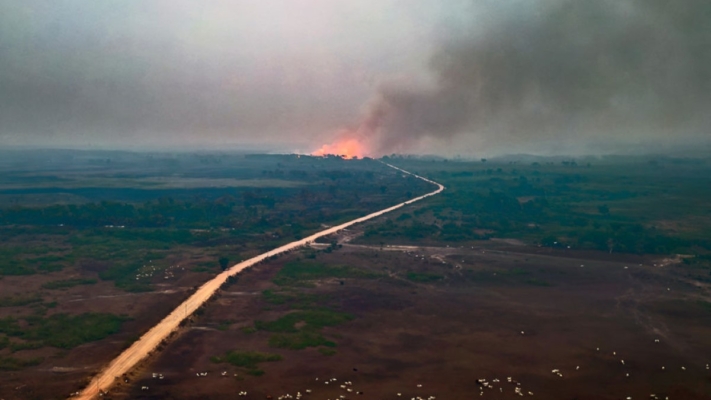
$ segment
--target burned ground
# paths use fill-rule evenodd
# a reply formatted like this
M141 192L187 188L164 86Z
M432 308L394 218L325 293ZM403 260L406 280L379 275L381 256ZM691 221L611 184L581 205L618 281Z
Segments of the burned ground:
M709 164L674 160L654 165L638 160L621 163L603 159L600 166L580 163L454 162L398 159L399 165L446 184L445 193L313 244L311 248L274 259L246 271L127 376L118 378L108 398L221 399L247 392L247 399L288 394L328 399L340 396L369 398L464 397L511 398L523 396L569 399L665 398L710 399L711 302L707 188ZM85 386L92 376L220 269L218 259L229 256L231 262L259 254L301 235L399 201L421 190L395 173L381 179L370 164L271 155L202 169L186 164L177 171L183 177L241 177L238 166L252 164L251 177L300 181L298 186L251 189L237 202L208 191L207 198L141 199L119 208L120 197L92 205L90 198L57 208L39 200L32 207L4 207L6 222L0 229L0 399L61 399ZM133 226L102 222L105 210L129 210ZM74 218L74 225L42 218L54 212ZM15 183L32 174L17 170L4 178ZM9 203L33 199L29 192ZM186 220L178 215L185 210L196 211ZM276 192L295 194L290 201ZM293 225L294 215L305 223Z
M205 313L161 352L134 372L134 384L117 388L112 398L222 399L247 391L247 398L267 398L300 392L307 398L360 398L398 398L397 393L409 397L463 398L483 392L482 398L516 398L516 388L540 398L612 399L623 398L647 398L652 394L674 398L711 398L711 373L706 369L711 345L711 313L703 301L708 291L691 286L670 267L655 267L656 258L581 252L514 246L493 241L465 247L383 247L345 244L339 249L314 255L310 250L264 265L244 275L205 309ZM286 315L317 309L354 316L349 321L316 331L333 344L295 350L277 347L270 338L279 334L259 329L254 321L274 321ZM309 261L331 268L356 267L368 272L367 277L341 278L321 276L280 286L274 283L284 265ZM259 364L259 372L210 360L229 351L254 351L282 356L280 361ZM163 374L165 379L152 378L153 372Z
M128 154L94 165L93 157L103 158L104 152L90 152L80 156L31 162L18 153L0 162L0 362L0 399L64 398L86 386L92 376L190 295L197 287L228 266L321 229L322 224L336 224L411 198L432 185L406 177L373 160L344 160L339 157L318 158L293 155L275 156L221 155L218 161L208 162L193 155Z

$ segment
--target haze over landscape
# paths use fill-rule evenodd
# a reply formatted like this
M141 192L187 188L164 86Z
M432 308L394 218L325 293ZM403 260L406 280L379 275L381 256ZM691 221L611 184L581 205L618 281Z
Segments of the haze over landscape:
M1 0L0 5L0 147L20 146L107 149L256 149L275 152L339 151L347 141L354 156L405 153L477 156L509 153L564 154L667 152L682 148L708 151L711 121L711 9L707 1L618 0L382 1L285 0L281 1L153 1L149 2L23 1Z
M452 399L711 400L711 2L705 0L0 0L0 399L207 400Z

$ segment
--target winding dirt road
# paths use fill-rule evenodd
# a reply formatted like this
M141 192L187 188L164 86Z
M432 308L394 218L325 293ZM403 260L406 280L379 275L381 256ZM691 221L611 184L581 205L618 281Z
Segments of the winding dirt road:
M230 276L236 275L245 269L273 256L304 246L318 238L332 234L355 224L366 221L441 192L445 189L443 185L386 163L386 165L397 170L438 186L437 190L396 205L327 229L300 240L292 242L237 264L223 272L204 284L191 296L176 308L172 312L125 350L94 377L85 389L78 395L71 398L86 400L97 398L101 391L106 392L114 383L116 378L126 373L159 345L161 341L169 336L171 332L177 329L181 321L196 310L214 294Z

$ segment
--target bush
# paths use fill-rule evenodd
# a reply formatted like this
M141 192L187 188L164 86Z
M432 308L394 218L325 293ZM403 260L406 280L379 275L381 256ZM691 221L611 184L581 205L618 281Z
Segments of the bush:
M313 280L332 277L335 278L374 278L379 275L360 269L347 266L331 266L318 262L297 260L286 263L277 274L273 281L278 285L290 285L305 280Z
M326 356L332 356L336 354L337 352L336 350L329 348L320 348L318 349L319 353L320 353Z
M104 313L85 313L80 315L56 314L46 318L35 316L24 318L24 323L20 324L18 320L11 318L0 319L0 332L13 337L18 337L27 341L40 343L44 346L50 346L68 349L73 348L81 344L102 339L119 331L122 324L128 318Z
M248 374L254 376L261 376L265 374L266 373L262 370L258 369L251 369L245 372Z
M438 274L430 273L426 273L408 272L406 276L408 280L416 282L425 283L435 282L444 279L444 276Z
M63 289L70 288L75 286L84 285L91 285L97 283L97 279L69 279L65 280L60 280L48 282L40 286L44 289L52 290L55 289Z
M129 264L116 264L99 273L99 277L103 280L110 280L114 281L115 285L120 288L129 292L146 292L152 290L148 283L140 281L136 281L135 276L142 266L137 263L133 263Z
M299 322L303 322L307 325L303 329L317 330L327 326L335 326L349 321L355 318L351 315L346 313L342 313L326 310L309 310L307 311L299 311L290 313L274 321L255 321L255 328L259 330L263 330L271 332L298 332L299 330L294 326Z
M286 304L292 308L313 308L318 303L323 301L322 296L312 295L297 292L289 293L283 293L275 292L272 290L264 290L262 293L264 299L267 303L275 305L282 305Z
M0 307L18 307L42 302L43 300L42 298L36 295L24 297L8 297L0 298Z
M293 350L299 350L311 347L325 346L330 347L335 347L336 343L328 340L320 334L315 332L309 332L305 331L294 334L280 334L272 335L269 340L269 346L277 348L285 348Z
M34 366L40 364L42 360L41 358L36 358L27 360L23 360L12 357L0 357L0 370L18 370L30 366Z
M229 351L223 356L212 357L211 361L215 363L228 363L234 366L247 368L250 369L256 369L259 363L266 362L272 362L279 361L283 359L282 355L256 352L251 352Z

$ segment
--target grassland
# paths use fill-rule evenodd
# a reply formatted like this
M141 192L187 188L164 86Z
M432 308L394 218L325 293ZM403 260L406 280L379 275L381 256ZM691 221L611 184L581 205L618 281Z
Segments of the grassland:
M261 376L265 372L257 368L259 364L265 362L273 362L282 360L282 356L277 354L243 351L229 351L222 356L216 356L211 358L212 363L227 363L234 366L245 368L247 373L256 376Z
M705 161L638 158L614 159L506 159L471 162L397 158L393 163L446 184L444 194L336 235L310 248L268 261L244 273L196 316L185 331L146 367L181 378L157 384L147 374L137 373L138 382L117 392L118 399L141 397L140 384L151 385L151 397L201 398L233 395L237 390L249 390L250 395L272 398L309 387L317 397L333 398L348 394L339 385L352 380L354 390L375 398L417 397L464 398L472 395L472 375L501 382L490 392L514 398L517 385L545 398L645 398L652 392L673 398L704 398L711 394L706 376L704 349L709 347L709 269L707 189L694 190L709 184L709 165ZM283 356L282 362L242 366L222 361L235 348ZM240 378L196 381L189 371L234 372L230 367L238 368ZM337 377L339 384L322 384L324 377ZM664 197L665 189L684 198ZM559 367L566 378L549 373Z
M118 332L122 324L127 318L104 313L86 313L78 315L55 314L48 317L36 316L28 316L20 319L9 317L0 320L0 333L12 338L21 339L26 347L37 348L45 346L49 346L66 349L71 349L81 344L102 339L114 333Z
M676 318L707 318L710 302L691 297L673 301L645 298L659 287L676 289L711 282L711 208L711 166L705 159L633 158L580 159L504 159L472 162L396 158L387 161L445 184L445 193L368 224L349 239L366 247L335 244L268 261L270 272L261 276L259 270L240 276L219 300L201 310L187 326L189 343L172 355L170 365L203 348L200 335L223 338L190 360L212 360L215 368L237 368L249 375L292 376L291 362L330 363L325 372L344 363L357 364L362 349L368 349L373 365L410 374L402 365L421 362L405 354L423 355L421 371L430 363L456 374L457 368L468 369L469 357L480 357L476 341L547 329L536 320L549 315L525 315L518 310L533 298L552 310L574 297L598 317L619 306L632 315L647 314L652 322L664 317L672 327ZM96 365L124 347L200 284L221 270L221 257L235 262L330 225L403 200L428 188L371 160L350 161L291 156L230 156L105 154L98 153L59 166L43 161L33 170L0 160L0 367L18 375L0 377L0 387L17 387L17 380L27 381L35 392L0 392L4 398L39 398L57 388L67 393L85 379L83 370L47 378L41 374L56 365ZM451 343L469 343L471 355L439 342L459 364L451 368L426 351L419 337L445 337L452 330ZM672 260L664 273L622 269L621 261ZM387 246L400 244L433 246L419 254L391 256ZM598 266L606 271L599 276L586 261L570 261L570 257L604 257L612 259ZM581 315L558 309L562 330L569 329L568 321L586 324ZM562 254L561 258L535 261L535 256L507 254L522 248L531 253ZM633 281L636 300L645 306L630 307L621 287ZM596 285L620 298L618 304L591 288ZM476 336L493 320L496 327L485 337ZM246 377L246 383L259 385L269 379ZM525 360L528 346L512 344ZM553 333L541 345L558 344ZM382 332L361 343L359 338L373 332ZM479 311L482 300L492 311ZM243 306L237 316L232 303Z
M271 332L294 333L303 330L307 330L316 331L328 326L336 326L346 322L352 320L353 316L349 314L340 313L328 310L312 310L308 311L302 311L292 312L274 321L255 321L255 329ZM304 327L296 328L296 323L302 323Z
M415 242L439 241L458 244L493 239L519 239L525 242L550 247L586 249L637 254L680 254L703 255L711 252L711 210L706 199L711 198L711 165L708 160L637 157L619 158L610 157L572 160L539 159L535 161L518 159L504 159L476 162L426 161L397 158L398 165L425 175L444 184L449 189L422 207L369 229L365 236L366 242L373 243L394 239Z
M76 279L68 279L52 281L46 283L41 286L43 289L56 290L61 290L71 288L76 286L85 285L92 285L97 283L97 279L80 278Z
M326 278L332 278L343 279L347 278L364 279L371 279L379 276L378 274L358 268L347 266L333 266L313 261L303 260L296 260L285 264L273 280L274 283L281 286L286 286L300 284L305 284L310 281Z
M146 154L115 152L0 152L0 294L0 368L15 370L16 375L0 377L0 388L23 386L28 393L0 391L0 397L45 398L42 394L76 391L87 373L81 368L71 371L71 377L52 376L53 385L40 378L41 373L60 365L100 365L134 340L200 285L228 266L341 221L358 217L430 190L429 184L403 176L373 160L346 160L336 157L325 158L232 154ZM263 294L264 306L299 312L311 323L295 332L254 332L283 336L279 346L293 348L334 343L320 332L336 313L321 297L299 291L325 276L331 279L370 279L352 266L328 266L305 262L289 266L277 280L281 283ZM227 317L214 326L221 332L248 328ZM264 320L266 328L286 323L278 320ZM260 375L259 368L248 368L248 374Z

